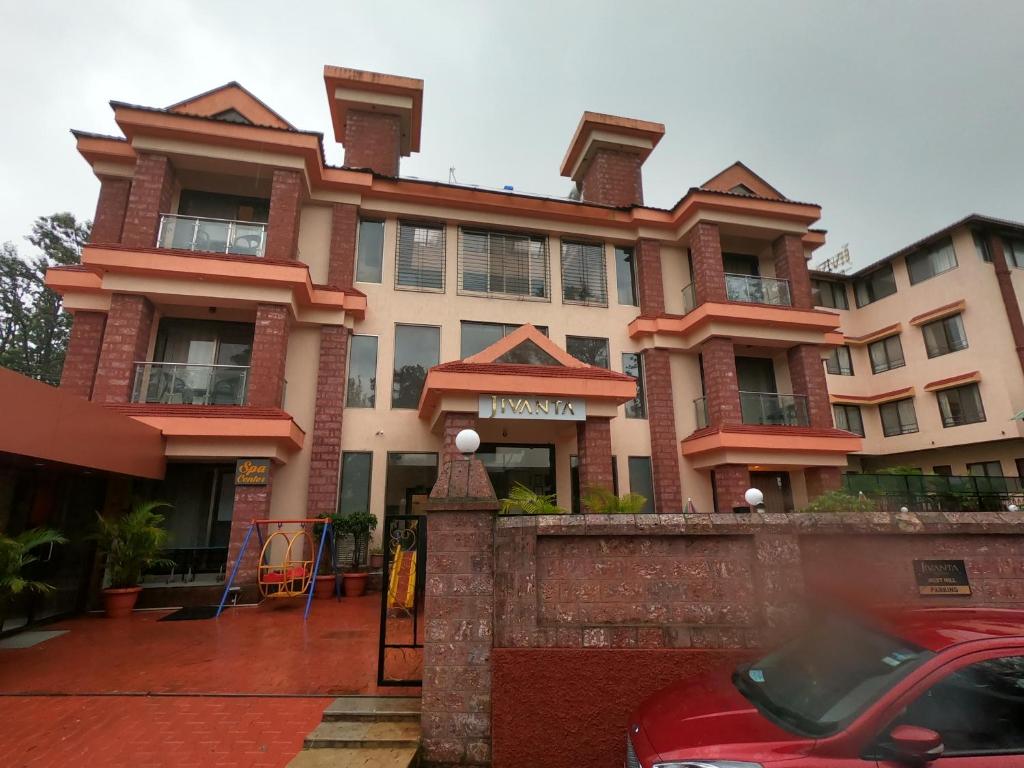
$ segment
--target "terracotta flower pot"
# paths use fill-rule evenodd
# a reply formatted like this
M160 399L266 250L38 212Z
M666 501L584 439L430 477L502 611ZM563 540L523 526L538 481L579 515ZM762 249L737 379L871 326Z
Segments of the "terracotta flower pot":
M368 575L366 572L357 572L353 573L343 573L343 589L345 597L358 597L365 594Z
M384 557L383 553L372 553L370 556L370 566L372 570L377 570L382 569L383 565Z
M105 609L106 617L111 618L124 618L130 616L141 592L143 587L136 586L128 588L109 588L102 591Z
M315 599L329 599L334 596L335 583L335 579L334 575L326 575L320 574L316 579L314 595Z

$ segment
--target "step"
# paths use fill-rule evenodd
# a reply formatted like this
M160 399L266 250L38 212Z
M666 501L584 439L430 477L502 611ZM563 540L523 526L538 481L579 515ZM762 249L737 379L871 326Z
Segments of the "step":
M414 768L418 763L418 750L414 747L387 747L363 748L355 747L340 749L316 749L301 752L288 764L287 768Z
M322 722L305 738L305 749L335 749L345 747L418 747L421 733L419 723L401 722Z
M393 721L420 722L421 699L417 697L346 696L335 699L323 713L323 720L327 722L350 721L367 721L376 722Z

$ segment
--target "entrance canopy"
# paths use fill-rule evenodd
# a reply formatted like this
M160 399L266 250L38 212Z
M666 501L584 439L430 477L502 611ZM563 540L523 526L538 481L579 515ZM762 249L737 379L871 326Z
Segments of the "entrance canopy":
M419 404L419 416L436 427L447 412L475 413L482 419L581 421L589 417L615 417L618 406L636 397L637 387L635 379L628 375L589 365L570 355L532 325L526 324L475 355L434 366L428 373Z

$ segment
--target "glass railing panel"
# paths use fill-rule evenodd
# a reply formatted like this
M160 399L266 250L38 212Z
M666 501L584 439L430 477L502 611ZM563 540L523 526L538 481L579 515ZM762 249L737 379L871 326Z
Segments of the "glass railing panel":
M694 400L696 424L696 429L701 429L707 427L709 424L707 401L706 397L699 397Z
M752 276L726 273L725 277L727 298L731 301L786 306L792 306L789 281L776 278Z
M759 425L793 426L809 426L806 396L789 394L746 392L739 392L742 418L744 424Z
M232 365L202 365L183 363L152 362L136 364L132 402L137 403L186 405L244 405L246 397L249 367Z
M692 282L682 289L683 303L683 314L686 314L692 311L696 306L696 299L695 284Z
M172 215L161 215L161 222L157 240L158 247L216 253L262 257L264 255L267 229L267 225L263 223Z

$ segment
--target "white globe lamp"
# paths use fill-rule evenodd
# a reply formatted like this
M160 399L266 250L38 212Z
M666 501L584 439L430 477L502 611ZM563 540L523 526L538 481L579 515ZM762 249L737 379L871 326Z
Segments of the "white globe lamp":
M1008 507L1008 511L1012 513L1015 513L1019 511L1019 509L1018 505L1014 504L1010 504Z
M901 506L900 509L900 513L901 513L905 514L909 512L909 508L906 506Z
M456 436L455 441L455 445L458 451L463 454L468 456L476 452L480 445L481 441L477 432L472 429L462 429Z
M754 488L749 488L744 495L744 499L749 506L754 507L758 507L763 503L764 497L763 493L761 490Z

